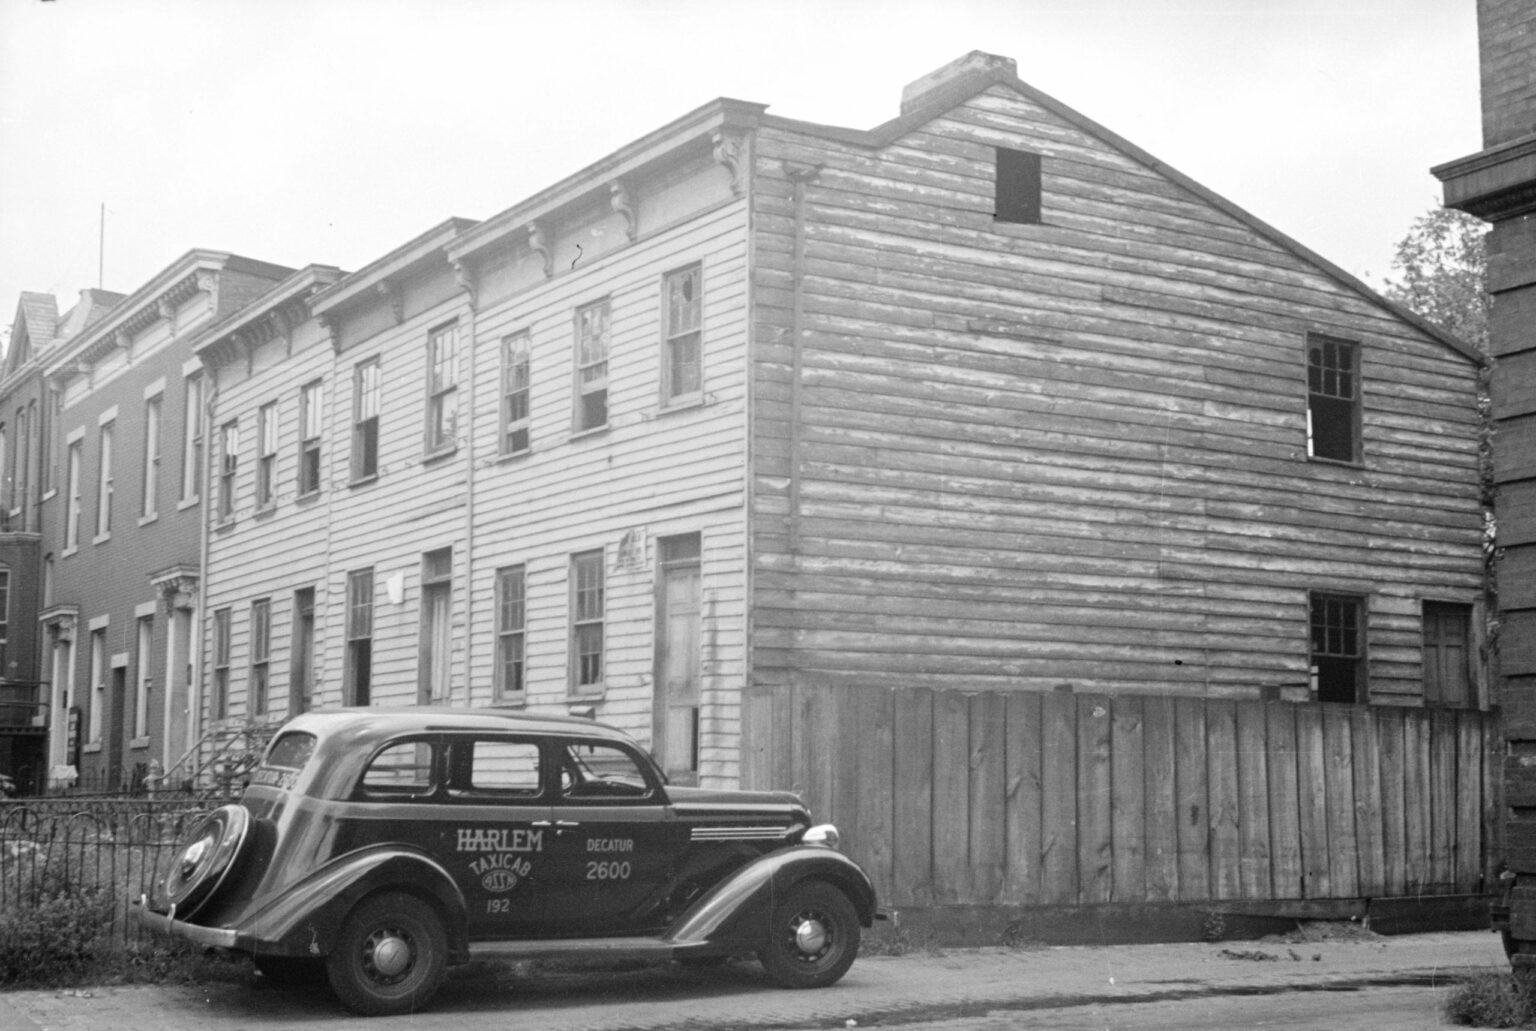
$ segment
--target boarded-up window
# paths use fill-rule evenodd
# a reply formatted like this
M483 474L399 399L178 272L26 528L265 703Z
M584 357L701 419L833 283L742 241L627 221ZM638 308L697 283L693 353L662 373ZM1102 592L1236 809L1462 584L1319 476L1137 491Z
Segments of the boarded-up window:
M1042 220L1042 173L1041 154L1002 148L996 148L996 179L995 220L999 222L1026 224L1039 224Z
M1471 671L1470 650L1471 607L1466 605L1426 602L1423 608L1423 659L1425 704L1435 706L1470 707L1476 704Z
M1317 701L1353 703L1365 700L1362 685L1364 666L1364 599L1346 595L1313 594L1310 607L1310 659L1316 686Z
M1308 452L1311 457L1346 462L1358 462L1359 456L1360 400L1358 366L1358 344L1310 333L1307 338L1308 402Z

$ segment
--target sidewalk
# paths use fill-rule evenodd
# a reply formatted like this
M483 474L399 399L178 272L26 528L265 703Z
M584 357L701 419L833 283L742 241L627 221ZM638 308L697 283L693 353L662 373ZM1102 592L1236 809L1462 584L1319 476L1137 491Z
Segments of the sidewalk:
M1389 984L1450 985L1475 972L1508 969L1497 935L1482 931L1295 942L1263 941L1142 945L959 949L860 959L838 987L801 993L771 987L755 963L742 962L702 974L674 966L548 974L506 979L472 976L451 978L426 1013L384 1020L352 1017L322 989L298 991L273 988L254 976L244 983L0 993L0 1027L8 1031L216 1031L239 1028L296 1031L323 1022L329 1031L379 1031L386 1027L449 1031L501 1028L511 1019L549 1031L627 1031L633 1029L826 1026L856 1021L858 1026L993 1010L1023 1010L1114 1002L1188 999L1214 995L1260 995L1333 986Z

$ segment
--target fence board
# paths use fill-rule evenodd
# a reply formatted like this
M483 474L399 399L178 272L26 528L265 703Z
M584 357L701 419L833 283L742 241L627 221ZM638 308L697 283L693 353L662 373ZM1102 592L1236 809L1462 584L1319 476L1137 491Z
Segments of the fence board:
M1244 898L1263 899L1272 897L1271 835L1269 818L1270 792L1267 773L1267 745L1266 706L1260 702L1243 702L1236 705L1237 776L1238 790L1238 830L1241 894Z
M1112 891L1112 789L1110 700L1105 696L1083 695L1077 697L1078 753L1078 857L1080 866L1079 900L1084 903L1110 902Z
M894 905L924 906L933 904L933 760L932 693L926 689L903 688L895 690L893 736L895 752L894 769L894 843L892 851Z
M1358 876L1356 847L1355 808L1350 712L1352 707L1341 705L1324 705L1323 712L1330 896L1347 898L1357 896Z
M968 696L955 692L939 692L933 698L934 740L933 797L934 900L940 904L957 902L971 895L969 841L969 713Z
M1303 897L1303 872L1300 842L1300 804L1297 785L1297 752L1295 718L1296 705L1278 702L1265 704L1267 780L1269 792L1269 815L1271 846L1271 875L1274 898L1294 899Z
M1076 697L1070 694L1054 692L1042 695L1042 793L1041 875L1043 902L1049 904L1074 904L1078 901L1077 762Z
M1175 702L1176 781L1178 802L1177 838L1178 848L1179 898L1187 902L1211 899L1209 861L1210 819L1207 786L1207 747L1204 700L1196 698L1177 698Z
M1482 826L1483 878L1482 883L1484 890L1494 890L1498 883L1499 858L1505 851L1502 822L1500 818L1504 797L1500 766L1504 752L1499 724L1494 720L1484 717L1481 734L1483 765L1481 775L1483 805Z
M1321 708L1309 706L1296 710L1297 781L1298 785L1300 842L1302 861L1302 895L1306 898L1326 898L1332 895L1328 850L1328 827L1326 799L1323 723Z
M1358 871L1357 891L1361 896L1370 897L1381 896L1385 891L1385 858L1383 850L1383 833L1380 779L1381 757L1377 730L1380 722L1367 707L1356 707L1350 712L1353 768L1352 777Z
M1174 714L1173 700L1165 696L1147 696L1143 701L1145 862L1146 900L1150 902L1173 901L1179 897L1177 825L1178 820L1175 769Z
M1454 857L1456 826L1455 782L1457 737L1454 713L1431 713L1429 723L1431 730L1431 800L1430 819L1431 823L1430 890L1437 893L1453 890L1455 871Z
M860 734L845 736L840 746L855 751L857 756L858 812L857 830L848 834L850 853L864 866L879 890L889 892L894 877L892 849L894 834L894 692L881 690L857 692L857 723Z
M1377 744L1380 762L1380 808L1382 816L1383 892L1389 895L1402 895L1408 892L1407 834L1406 827L1408 818L1405 808L1405 723L1401 713L1384 710L1377 720Z
M1241 851L1239 833L1239 798L1236 711L1235 703L1228 700L1209 700L1206 704L1208 790L1210 814L1210 855L1212 896L1218 899L1234 899L1241 896Z
M1431 840L1429 807L1431 782L1429 757L1430 737L1429 723L1424 712L1404 712L1404 787L1406 890L1408 894L1423 894L1428 892L1431 878L1430 862Z
M1111 720L1111 762L1112 784L1111 810L1112 852L1112 895L1115 901L1144 901L1147 896L1145 841L1146 796L1145 791L1145 745L1143 703L1140 696L1130 695L1114 699Z
M1470 892L1479 890L1481 877L1481 852L1480 848L1482 808L1480 786L1483 757L1481 747L1481 728L1478 712L1465 710L1457 713L1458 763L1455 779L1457 802L1457 824L1453 840L1455 844L1455 891Z
M969 897L973 903L996 903L1000 898L1004 874L1006 852L1005 791L1005 759L1006 705L1004 696L996 692L970 696L969 725L970 816L969 841L972 875Z
M1041 880L1042 802L1041 739L1042 726L1041 696L1034 693L1012 692L1006 696L1006 768L1007 784L1006 831L1006 876L1002 899L1009 904L1029 905L1038 904L1042 897Z

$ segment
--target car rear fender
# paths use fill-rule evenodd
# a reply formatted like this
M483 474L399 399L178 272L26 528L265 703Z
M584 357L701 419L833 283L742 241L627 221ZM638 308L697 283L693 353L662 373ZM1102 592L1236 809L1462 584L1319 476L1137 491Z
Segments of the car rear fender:
M824 846L805 845L788 847L763 856L733 873L692 905L669 929L666 936L679 944L739 942L752 944L762 937L773 896L798 883L811 880L825 881L842 891L852 903L864 927L872 925L876 912L875 892L867 875L855 862L838 851Z
M396 845L376 845L341 856L285 890L238 926L242 940L258 942L257 951L267 954L319 957L328 953L344 918L361 900L377 891L388 889L412 893L435 905L442 915L453 962L468 956L464 897L443 865L425 852Z

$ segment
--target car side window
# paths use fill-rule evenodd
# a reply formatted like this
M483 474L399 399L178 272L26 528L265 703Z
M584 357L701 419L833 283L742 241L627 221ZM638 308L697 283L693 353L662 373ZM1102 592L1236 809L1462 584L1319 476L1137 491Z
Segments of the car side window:
M541 773L540 748L535 741L476 740L469 743L469 767L464 786L473 791L528 798L537 797L541 792Z
M573 742L561 747L561 797L565 800L633 800L649 798L653 793L653 789L638 761L624 749L605 742Z
M362 794L373 797L401 798L431 794L434 784L434 749L431 742L419 740L391 744L380 751L369 764L362 776L360 787Z

